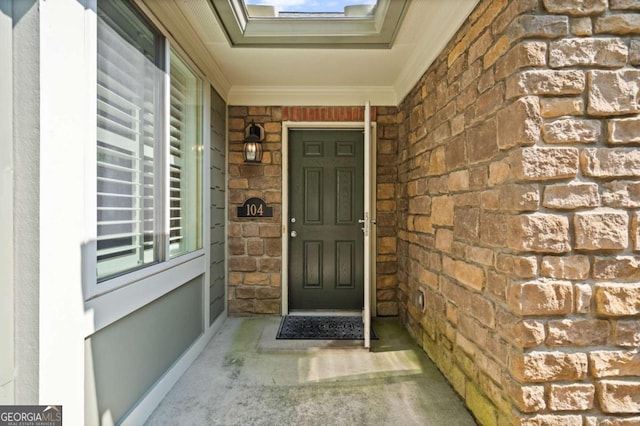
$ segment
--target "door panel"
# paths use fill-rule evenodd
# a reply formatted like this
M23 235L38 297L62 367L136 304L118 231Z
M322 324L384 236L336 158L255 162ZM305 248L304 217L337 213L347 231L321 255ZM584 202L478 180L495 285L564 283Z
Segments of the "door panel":
M363 305L364 287L364 236L358 221L364 215L364 156L363 135L361 130L291 130L289 137L289 218L296 220L289 223L289 231L296 233L295 237L289 236L289 309L361 309Z

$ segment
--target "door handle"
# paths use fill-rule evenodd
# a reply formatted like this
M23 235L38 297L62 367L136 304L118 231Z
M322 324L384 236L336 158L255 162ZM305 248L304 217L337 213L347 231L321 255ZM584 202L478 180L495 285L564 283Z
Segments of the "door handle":
M290 232L290 236L293 238L297 237L297 232L294 230Z

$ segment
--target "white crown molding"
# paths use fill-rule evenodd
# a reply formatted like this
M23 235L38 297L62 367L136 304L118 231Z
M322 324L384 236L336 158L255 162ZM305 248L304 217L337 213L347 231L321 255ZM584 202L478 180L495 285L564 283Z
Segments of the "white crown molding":
M377 106L396 106L398 102L397 94L393 87L385 86L321 86L234 86L229 90L228 105L247 105L256 106L289 105L330 106L342 106L363 105L368 101Z
M434 24L424 28L413 52L393 84L394 89L398 97L398 103L402 102L456 33L476 6L479 0L460 0L456 2L454 7L448 0L439 0L428 3L411 2L410 7L421 8L428 8L429 16L431 16L430 22ZM424 16L422 10L417 16Z

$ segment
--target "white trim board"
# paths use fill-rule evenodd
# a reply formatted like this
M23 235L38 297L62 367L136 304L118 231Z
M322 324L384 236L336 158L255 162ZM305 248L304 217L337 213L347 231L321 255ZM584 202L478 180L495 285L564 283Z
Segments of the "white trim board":
M229 105L243 105L260 106L283 105L343 106L362 105L370 99L372 105L383 106L395 106L399 103L394 87L360 86L347 87L342 86L234 86L229 91Z

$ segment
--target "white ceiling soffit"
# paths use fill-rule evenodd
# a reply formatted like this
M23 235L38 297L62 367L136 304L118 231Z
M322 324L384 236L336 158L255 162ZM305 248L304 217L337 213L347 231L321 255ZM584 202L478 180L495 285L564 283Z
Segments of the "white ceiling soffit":
M349 17L345 16L329 17L318 14L307 14L295 17L271 16L263 16L259 17L249 16L243 0L209 0L231 44L236 47L259 47L350 48L391 48L404 14L408 0L378 0L374 13L368 16Z
M212 81L220 93L230 105L358 105L370 100L373 105L397 106L418 81L475 7L479 0L408 0L402 24L390 49L327 47L314 49L297 47L278 48L272 47L248 47L238 48L231 46L224 31L217 19L210 0L137 0L161 22L203 71L205 75L215 77Z

